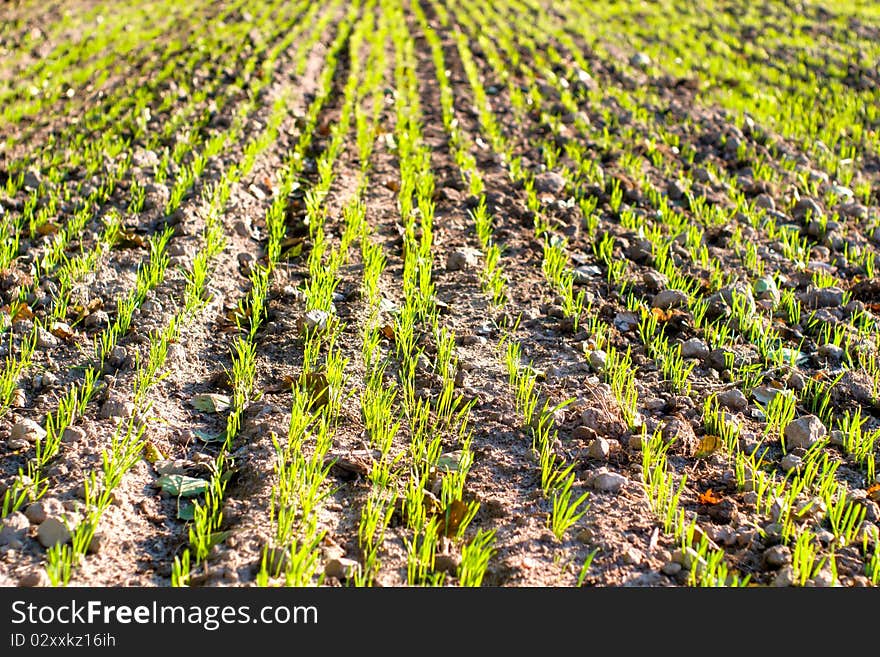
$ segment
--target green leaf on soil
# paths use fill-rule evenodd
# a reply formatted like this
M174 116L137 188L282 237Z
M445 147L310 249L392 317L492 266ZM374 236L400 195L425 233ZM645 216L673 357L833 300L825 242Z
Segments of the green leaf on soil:
M195 508L195 504L191 501L186 499L178 498L177 511L177 518L181 520L190 521L194 520Z
M200 478L195 478L183 475L175 474L171 475L164 475L156 480L155 484L161 488L165 492L171 495L181 497L190 497L199 495L206 492L209 487L209 482Z
M222 412L230 408L231 404L231 400L230 396L211 393L196 394L192 399L191 403L196 409L207 412L216 413Z
M222 431L218 433L214 433L200 430L194 430L193 433L198 439L206 443L217 442L223 442L226 438L226 432Z

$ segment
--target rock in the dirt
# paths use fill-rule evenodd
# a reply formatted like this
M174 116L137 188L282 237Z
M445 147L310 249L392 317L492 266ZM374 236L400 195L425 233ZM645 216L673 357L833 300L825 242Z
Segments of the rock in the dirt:
M129 401L109 399L102 406L100 412L100 417L104 419L121 418L130 418L134 413L134 404Z
M449 253L446 263L446 267L447 271L454 271L472 269L476 267L478 263L477 254L471 249L457 249Z
M796 469L802 464L802 458L792 453L787 453L780 461L780 466L786 473Z
M622 560L625 564L632 565L637 565L643 562L644 556L642 552L633 546L629 546L623 551Z
M25 419L16 423L12 428L10 436L10 440L25 440L30 443L35 443L39 440L44 440L48 433L39 424L34 421L29 419Z
M679 574L682 570L682 565L675 561L669 561L664 564L661 568L662 573L668 576L673 577Z
M606 460L610 453L610 444L607 439L600 437L592 441L587 452L591 458L599 460Z
M688 303L688 295L680 290L672 289L666 289L655 295L652 301L652 308L667 309L684 306Z
M702 361L708 357L710 352L708 347L705 342L698 338L694 337L689 339L682 343L681 348L681 356L684 358L695 358Z
M813 198L807 197L801 197L796 203L792 211L792 216L797 220L802 221L807 218L820 219L825 215L821 207Z
M772 211L776 210L775 203L773 197L766 193L762 193L756 197L754 202L756 207Z
M792 559L791 549L784 545L776 545L765 550L763 554L763 560L765 567L774 570L791 563Z
M694 565L703 561L703 559L697 551L690 547L685 548L679 548L674 551L671 556L671 561L680 564L683 569L690 570Z
M326 329L330 315L325 311L314 309L303 314L297 322L300 332L303 333L314 331L322 331Z
M37 533L37 538L41 545L47 549L52 547L57 544L63 544L68 542L71 538L71 533L69 528L61 518L57 517L50 517L40 524Z
M845 351L840 347L832 343L827 343L819 347L817 351L817 356L822 359L831 363L838 363L842 361L845 356Z
M344 558L336 558L328 560L325 566L325 575L328 577L334 577L342 581L349 579L355 575L360 569L360 564L354 559Z
M598 491L607 492L619 492L622 487L627 483L627 478L619 473L604 471L604 469L598 472L592 479L592 487Z
M27 588L46 587L50 586L50 581L44 568L38 567L25 573L19 580L18 586Z
M65 429L62 435L62 442L70 444L79 442L83 440L87 437L87 432L82 427L68 426Z
M58 338L48 331L42 328L37 328L37 346L40 348L46 349L54 347L59 344Z
M102 310L98 310L91 313L85 318L84 323L86 328L101 329L106 328L110 322L108 313Z
M604 371L607 363L607 353L599 348L590 352L589 361L591 368L595 371L600 373Z
M629 62L631 66L641 69L645 69L652 65L652 61L650 56L643 52L638 52L633 54L630 58Z
M564 178L559 174L555 172L545 172L535 176L535 191L541 193L558 194L565 188L566 182Z
M8 545L14 541L21 542L25 537L30 525L28 518L23 513L15 511L11 513L4 519L0 523L0 545Z
M844 290L838 287L834 286L822 288L818 288L811 285L807 290L799 295L799 300L811 309L818 308L839 307L843 300Z
M460 556L453 554L439 554L435 556L434 563L434 572L444 572L450 575L456 575L458 571L461 561Z
M25 509L24 514L32 524L38 525L44 522L49 516L62 514L64 509L61 501L53 497L43 497L45 498L32 503Z
M718 394L717 398L720 403L731 410L738 411L744 410L748 405L748 401L745 395L737 388L733 388L724 391Z
M788 587L793 585L794 581L794 573L792 565L785 565L778 572L773 581L773 587Z
M96 554L100 553L103 548L106 544L106 535L102 532L97 532L93 535L86 551L90 554Z
M789 422L784 431L784 435L785 445L787 449L791 449L802 448L807 449L826 436L827 431L824 425L820 419L814 415L807 415Z

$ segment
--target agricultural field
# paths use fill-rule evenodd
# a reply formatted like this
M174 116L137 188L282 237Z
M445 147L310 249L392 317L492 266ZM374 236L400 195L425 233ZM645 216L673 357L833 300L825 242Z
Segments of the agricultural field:
M880 5L868 1L588 0L261 0L113 3L102 0L18 0L0 6L0 586L556 586L560 587L877 586L880 582L880 340Z

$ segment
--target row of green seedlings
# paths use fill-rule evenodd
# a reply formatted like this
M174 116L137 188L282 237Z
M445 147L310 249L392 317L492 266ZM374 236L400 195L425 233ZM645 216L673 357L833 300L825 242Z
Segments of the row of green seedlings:
M327 460L344 398L347 362L337 343L342 327L333 314L333 293L338 283L337 275L353 239L352 226L363 219L363 208L355 198L343 208L345 228L338 248L330 250L325 230L328 211L326 201L334 179L334 170L356 111L359 85L366 84L361 76L364 65L361 49L370 29L370 6L365 7L359 21L360 5L350 6L344 27L337 36L322 82L324 91L319 96L320 104L312 104L306 126L307 139L301 142L303 150L307 149L320 114L332 89L341 49L347 42L350 55L348 76L341 94L341 111L339 119L331 129L330 140L317 161L318 181L306 193L306 207L311 247L308 258L309 279L304 291L307 312L318 313L327 320L311 328L302 326L303 363L300 375L292 384L293 401L286 442L275 438L276 461L274 467L277 480L273 487L270 517L275 531L270 545L265 545L257 582L261 586L269 586L283 576L284 585L309 585L318 573L319 545L324 533L318 526L319 504L326 494L325 482L331 467ZM293 158L285 184L289 194L301 160ZM278 202L276 222L283 232L284 204Z
M189 25L200 6L195 4L158 11L141 10L136 13L153 21L153 26L140 25L138 29L129 29L132 18L137 22L134 11L115 14L112 21L99 31L96 38L83 40L83 50L70 52L67 56L46 58L47 66L33 78L24 77L16 88L11 89L3 99L4 109L0 117L1 122L15 126L25 119L42 114L51 114L56 108L56 102L65 97L69 100L74 98L76 90L82 89L91 84L98 89L114 75L123 75L131 63L134 51L141 50L141 59L149 62L149 47L144 44L151 44L177 26Z
M27 301L40 286L41 279L50 274L57 278L59 287L53 300L49 319L44 322L36 321L29 339L23 342L17 356L8 358L0 378L0 408L6 409L16 394L17 381L31 362L38 333L65 319L68 308L68 298L74 282L88 271L80 262L85 258L85 263L94 265L100 257L101 244L107 241L99 239L92 252L71 261L65 253L92 217L91 202L101 203L108 200L116 181L122 178L129 168L130 161L127 157L116 171L99 190L95 191L88 205L80 210L62 227L49 223L57 232L51 235L47 250L35 264L37 273L31 286L21 286L17 301L11 304L10 315L13 319L24 311L30 310ZM165 214L173 213L204 169L206 163L223 149L225 136L220 135L208 140L203 151L193 156L190 166L182 166L183 158L200 144L201 126L207 122L206 115L191 127L192 140L178 142L185 148L176 148L172 161L181 173L164 208ZM145 202L144 188L132 185L128 211L135 216L142 210ZM5 253L9 262L17 254L20 231L13 228L13 239L6 244ZM41 225L45 225L51 213L41 211ZM194 108L200 102L201 96L186 106ZM221 105L229 99L216 97L217 106ZM179 116L185 119L190 112L185 111ZM54 198L46 209L54 206ZM241 111L235 120L243 118ZM31 234L41 230L38 226ZM203 93L209 93L211 89L205 89ZM70 272L78 274L75 279Z
M607 124L611 123L617 129L621 129L631 144L648 140L648 150L645 156L669 178L677 175L663 159L669 159L665 151L655 147L655 133L671 148L670 153L677 153L681 145L690 164L697 150L693 143L699 136L699 130L694 130L689 142L682 145L678 132L672 134L656 121L654 112L647 110L645 104L635 103L628 92L613 86L589 94L595 104L607 95L612 96L620 107L630 112L634 119L626 126L616 125L616 117L607 107L603 113L604 133L600 140L608 144ZM737 189L737 180L732 177L726 178L707 161L704 167L719 180L728 185L729 195L736 207L731 213L710 212L713 208L705 203L705 199L689 197L691 207L698 200L694 213L714 220L712 224L727 223L728 217L742 213L753 227L757 227L758 219L764 217L763 229L767 231L770 239L780 239L782 252L803 267L808 259L809 248L806 237L800 238L799 232L776 228L776 220L772 216L754 208ZM568 70L566 64L557 49L547 41L554 28L545 25L543 30L527 27L543 45L537 48L518 31L517 40L528 48L538 66L561 87L561 100L567 111L575 117L574 123L583 131L585 125L565 78L558 79L554 69ZM641 158L625 153L620 159L620 163L640 184L647 196L660 195L648 181L639 164ZM849 249L847 244L845 250L845 258L863 266L870 277L874 267L874 255L870 249ZM687 247L692 250L694 260L708 267L709 258L707 249L698 239L692 240L693 233L688 233ZM738 161L761 159L754 146L743 142L738 149ZM799 178L799 184L804 193L817 195L817 182L804 173ZM561 36L557 35L558 40L566 43L571 56L583 67L587 67L582 54ZM772 171L769 167L756 164L756 178L773 180ZM575 142L567 142L566 150L576 162L583 160L575 154L584 148ZM622 224L632 223L632 228L637 228L639 218L631 213L621 213ZM623 197L620 188L612 191L612 207L616 213ZM830 208L838 201L834 187L829 186L825 201ZM824 234L828 219L824 215L816 218L820 226L820 232ZM651 127L641 135L636 135L635 128L638 124ZM643 90L655 104L660 104L659 96ZM756 252L755 242L751 242L746 246ZM716 270L711 273L710 281L717 275ZM550 62L542 54L545 49ZM528 100L534 100L534 92ZM539 23L547 18L542 16Z
M629 353L620 356L611 348L608 366L606 370L606 378L609 379L616 396L623 402L622 396L629 395L631 402L621 404L628 422L632 426L636 410L635 399L634 372L629 366ZM518 399L529 399L528 391L530 380L526 377L519 377ZM717 581L718 577L711 570L702 572L703 581ZM721 564L717 567L724 569L722 552L711 559L710 564ZM516 355L516 349L509 348L511 352L511 358ZM531 397L532 403L536 405L536 398ZM534 407L526 410L534 412ZM651 456L650 449L647 456ZM512 373L515 368L511 367ZM514 379L513 373L510 378ZM703 546L704 551L707 546ZM682 377L686 380L686 376Z
M514 182L523 185L527 195L527 205L534 215L534 236L541 242L543 251L542 272L550 288L560 301L564 316L569 320L572 332L577 331L585 306L585 290L575 291L575 277L569 263L567 238L551 233L551 224L542 210L542 204L536 191L534 174L519 166L513 165L514 143L505 137L498 122L492 117L486 92L482 84L465 35L463 31L457 33L457 43L460 57L473 91L481 124L490 144L498 153L503 155L508 163L508 170ZM458 19L473 28L469 19L459 14ZM485 222L481 221L477 231L485 233Z
M687 365L683 363L679 354L670 350L668 343L658 345L653 348L663 353L664 357L662 361L663 368L675 389L682 389L686 387ZM751 326L751 333L755 336L761 336L761 342L759 342L765 355L771 355L778 361L784 352L776 346L779 344L778 336L773 332L768 333L765 328L754 322ZM611 249L612 245L610 235L598 244L597 250L602 259L613 269L615 262L620 262L613 259ZM659 232L650 233L654 238L655 251L661 243ZM671 278L682 278L675 272L668 272ZM671 264L670 260L664 258L665 262ZM705 258L705 245L703 245L703 253ZM689 289L692 285L688 284L685 288ZM741 304L740 309L745 308ZM865 322L861 322L863 327Z
M94 338L95 357L99 365L92 365L86 369L82 383L73 385L59 402L58 410L47 419L47 437L37 444L36 457L28 462L27 473L21 471L13 484L4 495L3 516L21 507L24 503L41 497L46 491L45 465L58 453L65 428L72 424L76 416L83 413L88 402L96 392L98 383L103 371L103 362L116 345L120 337L127 331L134 310L143 302L147 293L161 281L161 273L149 268L141 268L138 276L150 274L147 283L139 283L129 295L117 302L117 315L113 323ZM244 129L244 118L255 101L250 101L237 116L234 123L225 134L218 135L210 140L207 148L218 154L226 144L237 139ZM266 148L271 141L265 133L245 146L246 159L252 163L254 152ZM162 238L157 237L148 242L151 250L164 246L170 236L170 229L166 229ZM111 242L118 237L118 223L111 223L105 233L105 239ZM263 85L267 84L271 76L269 69L261 81Z
M183 83L186 73L213 61L216 67L230 59L239 59L243 50L242 29L239 25L238 30L220 30L207 45L206 51L195 50L186 61L173 60L174 48L167 49L168 64L146 84L141 84L120 98L110 97L99 107L88 112L62 136L50 135L40 155L46 154L52 158L39 165L46 173L46 179L25 203L25 214L31 215L26 222L32 237L56 232L57 227L46 222L57 213L59 202L79 194L102 168L104 162L126 152L132 144L143 138L145 149L152 150L174 138L174 149L165 151L156 175L161 181L165 179L171 159L179 163L181 152L189 148L209 119L208 113L202 112L205 101L224 81L218 76L203 88L187 96L187 102L165 121L161 132L149 134L147 117L157 116L171 109L177 96L166 92L161 105L150 110L149 103L159 101L161 89L170 83ZM121 180L131 163L124 157L123 169L85 196L85 205L105 202L116 181ZM30 164L21 161L12 164L6 187L7 194L13 196L23 183L24 169L38 165L38 161L32 158ZM256 51L231 89L213 101L218 112L234 93L234 89L244 84L247 72L253 67L260 51ZM80 167L87 172L82 180L67 180L69 171ZM39 213L33 214L38 200L41 205ZM195 118L197 125L190 125Z
M870 88L863 90L841 84L833 73L819 78L807 70L794 65L783 70L766 66L764 57L749 57L745 66L737 67L734 76L740 83L722 90L712 90L711 99L739 115L748 114L769 125L773 125L785 135L803 144L821 143L823 147L815 149L819 165L830 174L852 173L852 161L864 152L878 152L879 142L869 129L873 114L864 110L876 101L876 90ZM663 57L664 68L673 74L692 69L695 64L710 78L729 77L721 63L730 61L726 53L708 51L701 41L688 41L688 47L682 47L689 29L700 29L699 25L687 25L684 32L677 33L678 38L669 40L663 46L671 50L674 57ZM792 31L794 44L788 47L806 56L807 48L816 47L811 38ZM632 34L638 48L645 48L646 52L654 52L654 47L640 35ZM761 103L755 103L756 84L772 93ZM861 51L857 54L845 52L840 54L844 67L856 56L871 56ZM816 103L815 85L821 88L821 101ZM595 16L584 15L581 21L593 23ZM757 42L747 47L761 49L761 44ZM723 29L715 35L722 38L726 35ZM775 39L787 41L785 36L775 35ZM817 107L824 108L820 120ZM837 47L847 45L843 42L836 42ZM718 39L712 45L722 46Z
M415 47L403 8L385 3L384 10L390 13L392 39L395 53L396 122L395 131L400 174L398 208L404 227L403 301L394 323L395 356L398 362L397 376L401 387L401 407L410 432L409 457L409 476L404 485L403 514L409 535L405 540L407 551L407 582L412 585L440 586L446 581L446 572L435 570L435 559L446 538L460 543L479 506L478 501L464 501L467 475L473 460L469 422L471 405L455 394L454 334L439 322L432 274L433 256L434 180L429 149L423 140ZM463 560L457 571L469 585L481 581L493 549L494 533L479 531L462 552ZM417 389L417 373L420 361L430 363L420 336L424 332L435 345L433 370L441 379L440 390L434 401ZM454 457L443 458L444 438L457 447Z
M539 411L540 394L537 388L537 374L531 365L523 363L522 345L513 338L514 328L502 341L499 352L503 353L511 388L514 392L516 406L532 436L532 445L541 468L541 490L553 506L548 520L550 528L559 539L586 513L588 492L573 500L575 476L573 470L574 464L565 464L554 449L557 432L554 423L555 413L565 407L571 399L553 407L547 399ZM564 310L567 316L572 318L575 330L583 308L584 293L573 294L573 275L564 268L567 260L563 244L548 237L544 239L544 258L542 267L549 284L562 296ZM481 124L486 132L490 143L500 153L511 153L511 146L501 133L500 127L489 109L485 90L480 80L465 38L458 37L459 54L474 93ZM478 234L487 241L490 237L491 222L482 203L473 213ZM536 211L536 234L543 237L549 228ZM594 555L590 555L585 562L579 578L581 582ZM526 183L530 198L534 198L534 186ZM539 210L538 204L531 202L531 209Z
M164 54L168 56L168 64L146 84L140 84L118 98L112 97L88 112L59 136L50 135L41 152L31 158L30 164L20 160L11 166L11 170L21 169L17 176L13 171L7 180L6 191L11 197L22 186L25 168L37 167L46 171L45 178L25 204L25 215L18 224L28 226L31 237L47 234L54 237L60 227L49 219L57 214L59 203L82 194L84 207L106 202L117 182L122 179L130 168L130 145L142 139L146 150L159 150L162 144L174 141L174 147L165 149L155 176L160 183L165 180L169 166L178 166L184 152L192 148L210 117L202 108L211 94L215 95L214 106L218 112L235 94L235 88L245 83L244 71L235 85L220 95L215 92L223 82L219 75L203 88L187 95L187 101L165 121L161 131L148 133L149 123L172 108L177 95L165 93L161 105L150 110L150 103L159 102L161 89L172 82L182 85L188 72L213 60L216 66L230 58L238 59L243 51L240 26L237 31L219 30L205 50L196 50L183 62L174 60L175 49L170 47ZM106 160L121 159L117 167L89 192L89 180L95 181ZM69 171L81 168L87 173L82 179L69 179ZM18 246L17 242L4 247L4 258L10 258ZM133 196L143 197L144 191L134 185ZM252 67L259 52L255 52L245 68ZM45 154L52 159L37 162ZM41 206L38 212L34 212L38 199Z
M782 543L792 547L793 583L803 586L826 567L837 582L835 550L849 545L860 547L866 560L865 575L876 585L880 580L878 566L878 533L875 526L865 520L866 510L860 502L848 495L846 486L837 480L836 474L841 462L832 459L826 448L830 439L822 440L810 447L799 462L781 476L767 467L765 441L779 441L785 451L784 427L796 416L797 397L780 390L769 402L768 424L760 443L747 452L738 447L738 424L725 419L714 396L707 398L704 407L704 424L707 431L718 436L733 467L738 489L751 493L758 513L769 516L772 524L762 529L764 533L772 531ZM844 452L852 453L866 447L872 451L878 435L877 431L864 432L865 418L857 411L836 419ZM812 381L802 392L801 402L827 425L834 426L835 416L831 409L829 393L835 382ZM828 555L820 555L822 547L816 531L800 523L818 527L825 523L833 537L827 546ZM869 454L868 477L873 476L873 454Z
M195 256L191 270L186 276L186 284L179 310L172 316L165 327L150 334L145 359L138 354L134 373L133 402L139 413L119 424L113 434L109 447L102 454L102 465L100 473L92 470L84 481L85 503L82 520L71 528L70 543L56 544L47 551L46 573L52 586L67 586L75 570L83 558L88 554L103 514L112 502L114 489L120 484L125 474L142 456L146 442L143 435L146 428L145 419L151 407L147 394L163 377L162 371L166 362L169 345L177 341L183 328L196 317L207 302L206 285L212 261L223 251L225 238L220 213L229 195L231 177L223 179L204 194L212 199L207 212L203 246ZM164 251L159 257L168 261Z
M38 42L57 43L63 34L70 34L88 24L93 24L97 16L102 10L100 4L80 12L66 12L48 17L54 7L50 6L16 8L22 11L7 11L2 28L2 33L7 42L17 44L16 50L5 52L4 66L7 71L20 71L24 69L22 62ZM42 60L30 63L29 71L36 71L46 63ZM31 29L36 22L42 25L40 33ZM63 41L58 47L65 49L71 46Z
M433 62L440 91L440 103L444 128L449 138L449 149L464 181L468 184L470 193L477 198L477 205L470 213L484 256L480 279L483 292L490 296L493 305L497 308L504 306L508 297L507 282L500 263L503 250L493 237L493 222L486 207L485 184L475 158L471 151L474 145L457 120L454 109L454 95L446 65L442 42L436 31L432 29L419 3L413 1L412 6L424 34L431 48ZM485 97L477 96L476 106L482 120L492 120L487 115ZM482 85L475 93L483 92Z
M340 27L319 81L317 94L307 113L304 130L284 171L279 192L267 212L269 232L265 264L257 263L251 271L251 288L246 298L240 302L236 318L240 333L232 347L230 382L233 391L219 455L215 458L212 478L208 485L204 501L196 504L192 524L189 529L189 547L174 560L171 585L180 586L189 584L191 567L195 565L205 565L215 545L224 540L227 534L221 530L223 519L222 509L230 464L228 453L240 430L242 414L252 397L256 374L257 334L265 318L267 293L271 276L281 257L281 245L285 229L284 220L285 202L304 163L304 154L308 147L320 112L331 90L337 53L347 38L352 18L351 12ZM286 99L282 98L276 103L267 130L260 141L262 151L274 141L287 110ZM255 158L246 158L242 166L249 168L253 166ZM308 53L304 49L296 54L303 59Z
M36 442L34 457L27 462L27 474L21 470L5 494L3 502L3 517L19 509L23 504L40 498L49 487L45 468L59 450L65 429L84 413L88 404L99 390L98 383L103 373L103 365L106 359L130 326L134 311L146 298L147 294L163 280L167 262L165 248L172 232L170 228L150 239L149 245L150 253L149 262L139 267L134 287L125 297L118 299L115 318L108 328L94 339L94 355L95 363L86 369L81 382L72 384L59 400L57 409L48 415L45 428L46 436Z

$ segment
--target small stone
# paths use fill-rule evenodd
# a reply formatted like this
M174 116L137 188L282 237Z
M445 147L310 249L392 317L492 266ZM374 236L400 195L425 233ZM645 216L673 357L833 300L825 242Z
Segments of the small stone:
M666 575L672 577L676 576L681 572L683 568L681 564L675 561L670 561L661 566L661 572Z
M255 198L260 201L266 200L267 196L264 190L259 186L255 184L250 184L246 190Z
M689 570L696 564L704 560L697 551L690 547L685 548L677 548L672 554L671 561L680 564L683 569Z
M98 310L93 312L86 317L84 321L86 328L102 329L109 326L109 316L104 310Z
M714 177L708 169L704 167L696 167L693 171L693 176L696 181L701 183L708 184L714 182Z
M784 434L785 445L787 449L791 449L802 448L807 449L826 436L827 430L819 418L814 415L807 415L792 421L785 427Z
M134 413L134 404L128 401L108 399L102 406L100 412L100 417L105 419L118 418L130 418Z
M305 313L299 318L298 325L301 333L306 333L312 331L322 331L326 329L330 316L328 312L320 310L314 309Z
M643 406L646 410L651 411L657 411L661 410L666 407L667 403L664 399L656 397L651 397L643 400Z
M778 572L773 581L773 587L788 587L793 585L794 581L794 573L792 565L784 565Z
M748 400L740 389L732 388L719 393L717 398L720 403L730 409L736 411L744 410L748 405Z
M112 349L109 357L109 361L113 366L118 367L124 363L128 356L128 352L125 346L121 345L118 345Z
M555 172L545 172L535 176L535 191L541 193L558 194L564 190L566 183L565 179L559 174Z
M25 419L15 424L12 428L10 435L10 440L25 440L30 443L35 443L39 440L41 441L45 439L47 435L46 430L33 420Z
M639 565L643 560L644 556L642 552L635 547L629 546L623 552L622 559L625 564L632 565Z
M7 445L9 450L14 451L24 450L29 448L30 444L27 440L21 439L8 439Z
M816 587L822 588L833 587L835 584L835 578L833 573L829 570L823 569L813 577L813 582Z
M804 389L805 383L803 375L798 372L792 372L789 376L787 382L787 386L796 391L800 391Z
M593 440L589 447L588 453L591 458L599 460L607 460L610 453L610 445L607 439L600 437L594 440Z
M48 331L42 328L37 328L37 346L40 348L46 349L54 347L59 344L58 338Z
M325 575L328 577L334 577L342 581L347 580L354 576L360 569L360 564L354 559L344 558L336 558L328 560L325 566Z
M823 344L818 348L817 353L818 357L830 363L838 363L842 361L845 356L845 351L840 347L831 343Z
M63 514L63 505L61 501L56 498L47 497L32 503L25 509L24 514L32 524L38 525L44 522L49 516Z
M19 586L27 588L46 587L50 586L50 581L44 568L35 568L22 575L19 581Z
M757 208L761 208L766 210L775 211L776 208L774 199L769 194L763 193L758 195L755 199L754 203Z
M86 431L82 427L68 426L65 429L62 435L62 442L69 444L77 443L86 439L87 435Z
M765 567L774 570L791 563L792 559L791 549L784 545L776 545L764 551L763 556L763 560Z
M796 203L792 211L792 216L797 220L801 221L808 218L817 219L821 219L824 215L822 208L815 200L809 197L801 197Z
M37 533L37 538L41 545L47 549L52 547L57 544L63 544L68 542L71 538L70 530L62 519L55 517L50 517L40 524Z
M240 236L245 238L252 237L251 230L250 226L243 220L239 220L234 223L233 228L236 233Z
M644 446L644 439L642 435L638 434L634 434L629 437L628 444L629 449L635 451L641 451Z
M666 289L655 295L652 301L652 308L667 309L684 306L688 303L688 295L680 290L672 289Z
M636 68L643 70L651 66L652 62L650 56L643 52L637 52L631 56L629 61L630 65Z
M729 349L719 348L711 351L708 357L708 362L711 367L719 372L723 372L729 369L731 364L736 365L736 353Z
M704 341L698 338L694 337L682 343L681 348L681 354L682 358L696 358L702 361L709 357L710 350Z
M788 453L781 459L780 463L780 467L787 473L798 468L802 462L802 458L792 453Z
M604 372L607 362L607 353L599 348L590 352L589 361L591 368L598 373Z
M601 471L592 478L592 485L595 490L606 492L618 492L627 482L627 478L619 473L605 471Z
M26 533L30 526L30 522L25 514L17 511L11 513L4 519L0 523L0 545L9 545L14 541L22 541L25 537Z
M595 539L595 534L593 530L587 527L586 527L579 530L575 536L575 539L584 544L591 544Z
M90 554L98 554L102 550L106 543L106 535L102 532L97 532L93 535L86 551Z
M810 308L818 308L839 307L843 300L844 290L835 286L820 288L815 287L811 285L805 292L799 295L800 301Z
M434 560L434 572L444 572L450 575L457 575L461 560L460 556L453 554L436 554Z
M472 269L478 265L477 253L472 249L456 249L447 255L446 267L447 271L454 271Z

